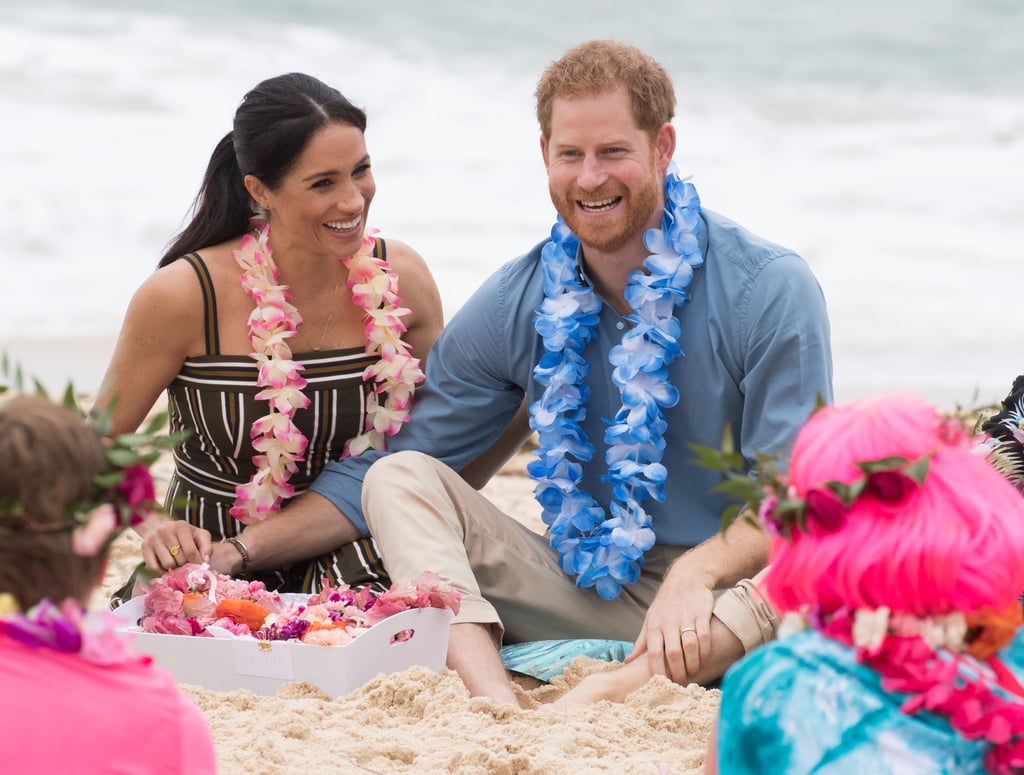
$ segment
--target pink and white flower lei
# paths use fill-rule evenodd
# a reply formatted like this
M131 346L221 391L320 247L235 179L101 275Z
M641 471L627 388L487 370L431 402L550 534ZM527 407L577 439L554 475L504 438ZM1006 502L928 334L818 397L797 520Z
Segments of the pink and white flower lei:
M374 386L366 398L366 418L363 432L346 443L341 458L360 455L367 449L385 450L387 436L394 436L408 419L415 388L424 378L419 359L410 355L408 346L401 337L408 330L401 319L410 314L410 310L401 306L397 275L391 272L387 261L372 255L375 230L364 237L360 252L341 260L349 271L347 281L354 303L362 309L367 353L379 355L379 360L363 372L364 381L374 380Z
M295 410L307 408L311 400L302 392L308 382L301 376L302 365L294 361L287 340L294 336L303 319L291 302L288 286L279 282L279 270L274 262L269 242L270 224L262 224L256 236L244 235L239 248L231 253L242 269L242 287L256 304L248 320L250 342L254 350L251 356L260 365L256 384L263 389L255 398L269 402L269 413L254 422L250 431L257 454L253 459L258 469L249 483L236 487L236 501L229 513L245 525L263 519L279 510L282 501L295 495L290 481L305 453L308 442L293 421ZM364 431L346 443L341 458L359 455L368 448L384 449L386 436L396 434L406 420L416 384L424 379L418 360L410 355L407 344L400 338L407 329L401 319L411 312L400 306L397 277L390 272L387 260L372 257L373 237L368 235L357 253L341 260L349 272L347 282L355 304L364 310L367 353L379 353L381 359L363 371L363 380L375 383L366 400Z

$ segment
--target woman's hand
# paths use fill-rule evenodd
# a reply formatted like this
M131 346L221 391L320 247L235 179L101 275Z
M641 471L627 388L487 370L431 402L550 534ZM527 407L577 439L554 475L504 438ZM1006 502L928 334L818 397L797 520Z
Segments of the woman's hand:
M212 548L212 540L210 532L181 520L168 520L163 522L149 531L142 543L142 557L149 568L160 573L188 563L203 563L209 558Z

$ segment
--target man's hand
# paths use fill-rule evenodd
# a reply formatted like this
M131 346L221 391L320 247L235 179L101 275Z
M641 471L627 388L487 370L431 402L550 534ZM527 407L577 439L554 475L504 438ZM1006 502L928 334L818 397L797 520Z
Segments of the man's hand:
M714 590L730 587L743 579L752 577L766 565L769 537L758 525L739 517L725 530L677 558L668 571L647 613L638 638L626 662L647 656L652 674L666 675L676 682L684 685L693 681L712 656L712 615L715 599ZM717 622L720 636L740 642Z
M707 580L701 581L687 566L681 557L670 569L645 617L643 626L631 652L626 659L627 663L646 655L652 674L665 675L675 682L685 686L699 672L702 662L706 661L711 652L711 621L714 599L711 582Z

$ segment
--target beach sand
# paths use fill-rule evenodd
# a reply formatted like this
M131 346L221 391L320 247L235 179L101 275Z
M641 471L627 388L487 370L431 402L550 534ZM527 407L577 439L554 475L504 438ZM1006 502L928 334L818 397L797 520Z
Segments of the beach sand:
M701 772L707 741L718 707L720 691L678 686L658 676L619 704L603 702L580 708L539 712L535 709L556 699L590 673L609 668L608 664L581 657L549 685L524 676L513 677L522 711L469 696L455 672L415 668L373 680L352 693L332 699L309 683L285 683L274 697L262 697L245 690L218 693L196 686L182 685L207 718L214 737L220 771L226 775L318 773L457 773L461 775L520 775L606 773L666 775ZM507 512L538 529L541 524L525 470L528 454L515 455L484 491ZM106 578L93 604L100 604L122 583L139 559L139 540L128 531L116 541Z

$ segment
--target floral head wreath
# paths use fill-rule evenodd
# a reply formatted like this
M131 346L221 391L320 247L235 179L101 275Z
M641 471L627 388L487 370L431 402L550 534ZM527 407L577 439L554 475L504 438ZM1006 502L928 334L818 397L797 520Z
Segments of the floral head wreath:
M802 495L791 485L778 457L757 452L753 466L749 466L742 454L735 450L731 434L727 427L720 450L692 443L696 464L724 473L725 477L712 491L728 494L742 505L728 507L721 516L723 530L741 514L760 525L770 534L791 539L794 528L806 534L814 527L827 533L842 528L847 512L860 497L869 496L882 503L894 506L903 502L924 484L934 451L914 461L897 455L855 463L863 475L849 484L832 479L807 489ZM941 434L944 439L966 434L977 439L976 449L991 465L1020 490L1024 491L1024 378L1023 374L1014 384L1013 392L1003 401L1002 410L994 415L981 409L955 411L942 419Z
M95 431L103 446L104 458L101 470L93 478L93 490L89 498L70 505L65 522L39 523L16 501L0 499L0 521L16 524L19 528L39 533L72 531L72 551L79 556L94 556L123 529L141 523L149 511L160 507L155 500L155 485L149 468L164 452L183 439L184 433L164 435L157 432L166 425L168 414L164 412L154 415L144 428L134 433L110 435L113 411L116 406L116 399L102 409L93 408L87 411L79 406L73 385L69 383L59 403L78 416ZM25 380L20 367L12 370L5 354L0 363L0 394L23 394ZM52 401L46 390L38 380L33 379L34 394Z
M903 502L923 484L928 472L931 458L930 454L914 461L897 456L856 463L863 475L849 484L834 480L827 481L818 486L807 489L801 499L793 488L777 478L764 485L769 494L758 504L758 519L768 532L791 538L794 527L807 534L812 527L827 532L832 532L842 527L847 512L860 497L867 495L883 503L895 505Z
M745 458L733 448L731 434L726 431L721 450L694 444L690 445L697 455L696 463L707 468L723 472L726 479L714 487L712 491L729 494L741 502L740 506L730 506L722 515L723 530L742 513L750 520L757 514L756 521L770 534L791 539L795 529L805 534L813 531L833 532L843 527L848 511L859 498L869 496L885 504L895 505L903 502L923 485L929 470L932 452L914 461L898 455L855 463L863 475L849 483L832 479L806 489L802 494L790 484L776 457L758 453L752 471L748 473Z

